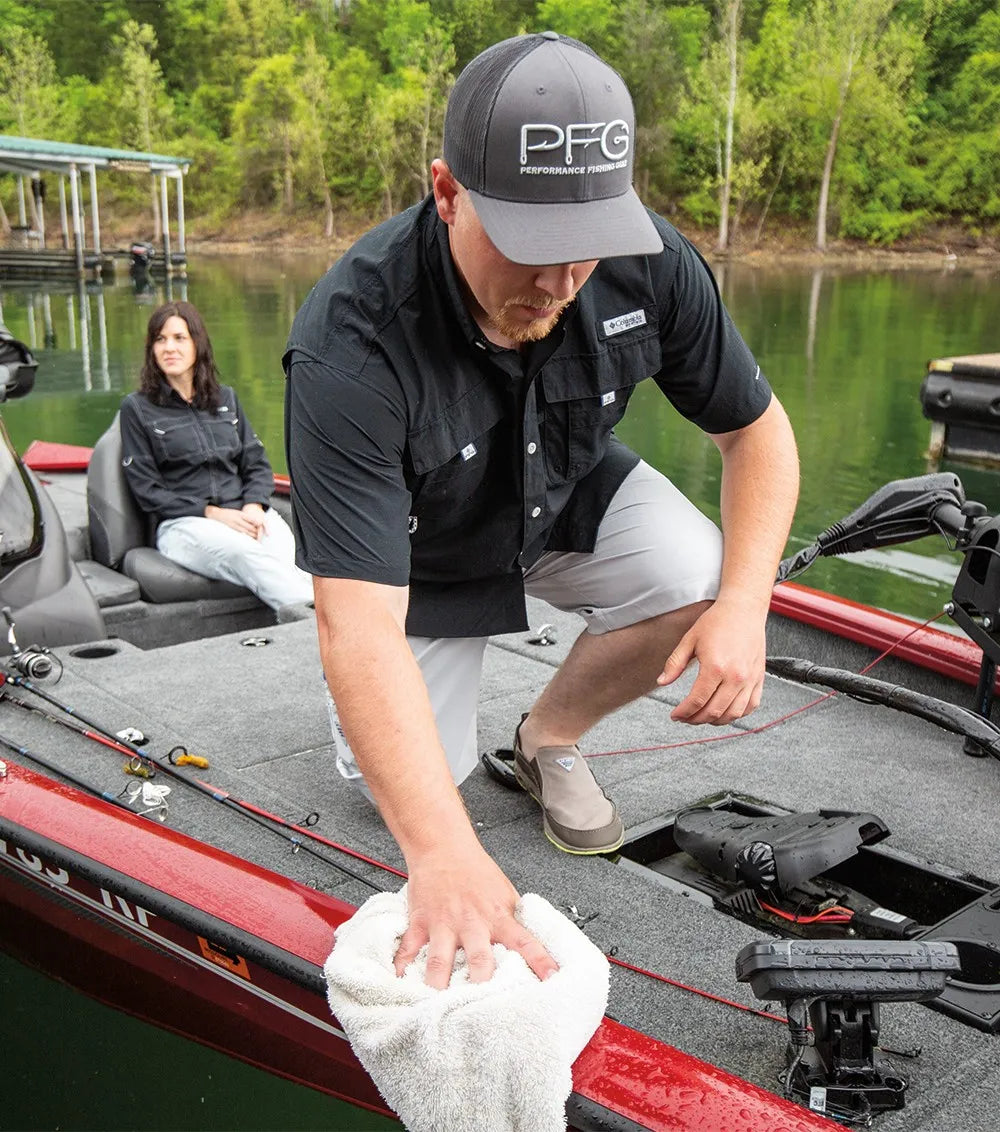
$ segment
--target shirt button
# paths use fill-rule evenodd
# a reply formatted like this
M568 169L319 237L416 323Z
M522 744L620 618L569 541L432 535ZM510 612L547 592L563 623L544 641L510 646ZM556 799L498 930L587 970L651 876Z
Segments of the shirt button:
M536 506L531 513L531 518L538 518L541 513L541 508Z
M527 446L527 451L530 456L535 453L537 449L537 444L534 442L530 442Z

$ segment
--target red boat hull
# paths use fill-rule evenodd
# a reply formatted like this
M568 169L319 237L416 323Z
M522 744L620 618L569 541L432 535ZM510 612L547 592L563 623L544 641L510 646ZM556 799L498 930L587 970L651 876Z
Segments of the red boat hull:
M10 763L0 783L0 947L103 1002L283 1076L361 1106L392 1116L327 1008L321 969L338 924L355 911L351 906ZM568 1107L574 1124L625 1129L803 1132L834 1127L829 1122L729 1074L606 1018L574 1067L574 1094Z

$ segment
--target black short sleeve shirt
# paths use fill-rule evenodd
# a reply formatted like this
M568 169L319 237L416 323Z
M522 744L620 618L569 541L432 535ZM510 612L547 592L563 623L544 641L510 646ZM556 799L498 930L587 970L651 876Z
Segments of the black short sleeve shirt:
M449 248L447 231L430 199L368 232L317 284L297 314L285 352L287 449L299 565L313 574L411 587L407 632L428 636L475 636L523 629L526 625L522 573L546 549L591 551L606 505L639 458L612 435L638 382L652 377L681 414L709 432L730 432L754 421L769 404L771 390L723 306L710 271L693 247L663 219L651 214L665 242L663 254L602 260L550 336L518 352L491 345L466 311Z

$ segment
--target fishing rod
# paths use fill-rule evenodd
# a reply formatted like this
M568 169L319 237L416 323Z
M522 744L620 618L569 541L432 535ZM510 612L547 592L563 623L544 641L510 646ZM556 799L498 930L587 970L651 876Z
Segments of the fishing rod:
M8 671L0 674L0 698L27 710L35 712L84 736L139 760L144 765L184 783L201 794L237 812L292 844L294 852L302 849L339 871L376 891L386 891L386 887L364 876L319 850L302 837L321 841L349 855L368 861L365 857L251 804L242 802L225 791L199 779L188 776L173 765L125 739L121 739L38 687L25 677ZM73 718L64 719L13 696L5 687L9 684L21 687ZM59 775L65 772L50 765L46 767Z
M113 749L153 765L203 791L210 791L215 800L228 799L231 804L240 808L250 817L258 814L282 826L334 848L405 880L407 874L382 861L359 853L247 802L229 798L228 794L196 779L190 779L131 743L120 740L31 684L27 679L0 671L0 702L5 700ZM609 962L637 974L654 979L682 990L769 1020L784 1023L786 1018L723 997L636 965L616 956L613 949L607 956ZM5 744L23 756L28 757L87 791L116 804L133 814L137 812L113 796L79 779L44 759L14 744ZM13 695L5 685L14 683L48 701L72 718L62 718ZM322 859L353 876L357 875L322 854L317 854ZM382 887L358 875L358 880L380 891L386 890ZM297 849L302 844L290 838Z
M26 758L68 781L85 792L100 798L133 814L139 813L124 802L120 798L65 770L44 757L0 734L0 745L21 757Z
M312 813L301 823L294 823L245 799L232 798L227 792L202 781L203 786L219 795L227 795L233 804L295 833L406 880L405 872L335 841L307 827L319 818L317 813ZM26 710L39 714L50 721L68 728L92 740L134 759L143 757L136 745L116 737L112 738L110 732L99 732L86 725L78 715L71 718L56 715L13 695L3 688L4 673L0 672L0 697ZM179 747L168 753L167 758L172 765L191 765L208 766L207 760L188 755L185 748ZM177 749L185 752L175 761L172 756ZM184 782L201 781L179 776ZM7 674L6 680L13 684L14 678ZM39 694L38 688L25 688Z

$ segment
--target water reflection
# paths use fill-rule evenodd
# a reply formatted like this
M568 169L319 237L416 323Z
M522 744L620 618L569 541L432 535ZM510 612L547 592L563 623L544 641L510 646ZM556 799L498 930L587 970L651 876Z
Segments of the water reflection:
M123 294L122 287L105 287L100 281L88 280L69 281L41 280L32 283L0 282L0 322L5 322L5 303L13 322L19 322L12 312L20 309L24 325L22 333L26 342L36 355L59 351L70 356L61 360L77 366L83 391L109 391L112 387L106 293ZM130 273L132 299L137 306L150 307L164 301L187 300L188 284L186 276L175 276L156 281L146 272ZM65 348L60 342L65 329Z
M806 359L806 376L811 389L814 373L814 358L820 294L824 273L822 267L817 267L812 274L809 299L805 353Z

